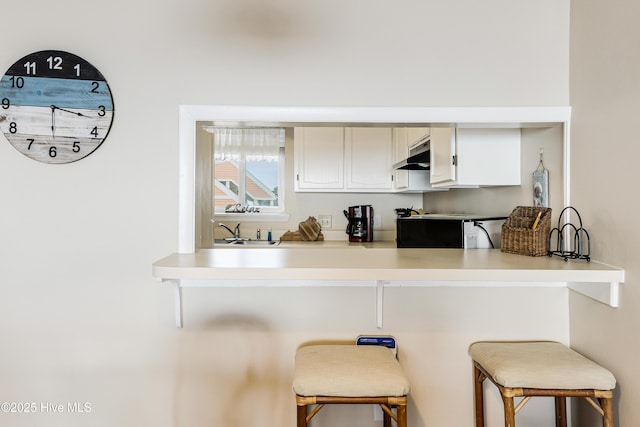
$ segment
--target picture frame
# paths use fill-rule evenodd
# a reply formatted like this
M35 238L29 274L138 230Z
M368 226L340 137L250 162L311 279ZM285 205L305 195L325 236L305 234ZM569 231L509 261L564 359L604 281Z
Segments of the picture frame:
M533 186L533 205L536 207L549 207L549 175L548 170L543 168L544 169L539 169L533 172L532 180Z

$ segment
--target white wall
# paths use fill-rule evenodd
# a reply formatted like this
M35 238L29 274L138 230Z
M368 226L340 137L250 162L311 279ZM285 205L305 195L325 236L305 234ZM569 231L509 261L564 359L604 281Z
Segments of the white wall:
M614 406L617 411L617 426L636 425L640 416L640 409L637 404L640 397L640 373L636 367L640 346L638 335L640 324L640 293L638 289L638 243L640 236L636 222L636 213L640 205L637 196L637 184L640 174L636 160L640 154L635 126L640 108L640 96L637 78L640 70L640 58L634 45L640 34L635 18L640 11L638 3L632 0L618 1L614 7L604 0L572 1L571 22L571 102L573 106L572 138L574 142L571 159L572 165L572 202L582 216L584 225L592 237L592 249L594 258L626 268L626 279L621 288L619 309L611 309L577 295L570 297L571 339L573 346L612 370L618 381ZM600 426L598 419L588 407L583 407L579 413L580 426Z
M177 249L177 144L178 104L420 106L563 106L568 104L568 1L506 2L497 0L444 2L411 0L400 4L380 1L235 1L186 0L174 2L112 0L95 9L80 0L24 0L3 5L3 48L0 54L0 70L29 53L44 49L62 49L78 54L97 66L109 81L115 100L115 122L109 137L98 151L76 164L49 166L29 160L6 143L0 143L2 297L0 304L2 335L0 401L49 403L90 402L93 410L87 414L0 414L1 424L11 426L247 426L291 426L295 412L290 387L293 351L305 340L350 338L361 332L393 333L399 337L402 359L414 383L409 419L410 427L469 425L472 419L470 368L465 349L473 339L541 337L568 341L567 292L559 288L471 290L410 289L390 292L386 328L376 331L371 306L360 304L362 290L335 289L299 290L192 290L185 295L186 329L174 329L171 290L151 279L151 262ZM346 414L341 425L356 425L352 415ZM528 425L535 425L535 414L529 414ZM535 317L544 305L544 318ZM504 322L521 314L520 321ZM251 403L254 413L242 409Z

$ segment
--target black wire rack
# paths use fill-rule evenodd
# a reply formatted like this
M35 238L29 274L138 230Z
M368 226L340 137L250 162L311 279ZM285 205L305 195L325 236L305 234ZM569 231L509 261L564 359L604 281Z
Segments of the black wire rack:
M583 259L590 262L590 238L587 230L583 228L581 217L579 213L574 207L569 206L564 208L560 214L558 221L558 226L550 231L548 242L548 254L550 257L555 255L564 258L564 262L570 259ZM563 219L572 212L576 214L580 226L577 226L569 222L562 223ZM556 250L552 250L551 247L555 235Z

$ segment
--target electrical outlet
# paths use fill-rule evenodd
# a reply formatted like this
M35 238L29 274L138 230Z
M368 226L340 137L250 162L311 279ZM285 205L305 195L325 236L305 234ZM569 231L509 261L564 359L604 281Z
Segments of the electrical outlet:
M374 217L373 226L378 228L381 227L382 227L382 223L381 216L379 215L374 215Z
M319 215L318 218L319 223L322 228L327 229L331 228L332 224L332 216L330 215Z

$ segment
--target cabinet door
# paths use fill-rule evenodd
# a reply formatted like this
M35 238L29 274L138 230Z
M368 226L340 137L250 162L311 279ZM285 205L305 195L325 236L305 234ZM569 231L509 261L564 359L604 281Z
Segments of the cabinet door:
M521 179L521 140L520 129L516 128L487 129L461 128L456 131L457 144L457 176L456 183L461 186L487 186L520 185Z
M294 144L296 179L295 190L313 189L317 190L324 189L344 189L344 128L338 127L310 127L300 128L296 127L294 131Z
M443 183L455 181L456 177L456 167L455 163L456 147L455 129L451 128L431 128L430 157L431 168L430 175L430 182L433 184Z
M408 150L409 144L407 128L393 128L393 163L401 161L408 157L409 149ZM406 190L409 186L409 170L394 170L393 186L394 190Z
M458 129L432 129L431 138L431 182L434 186L459 187L466 187L519 185L521 180L520 163L520 129L514 128L462 128Z
M392 186L392 128L345 128L345 142L347 163L346 168L346 189L369 189L390 190Z

